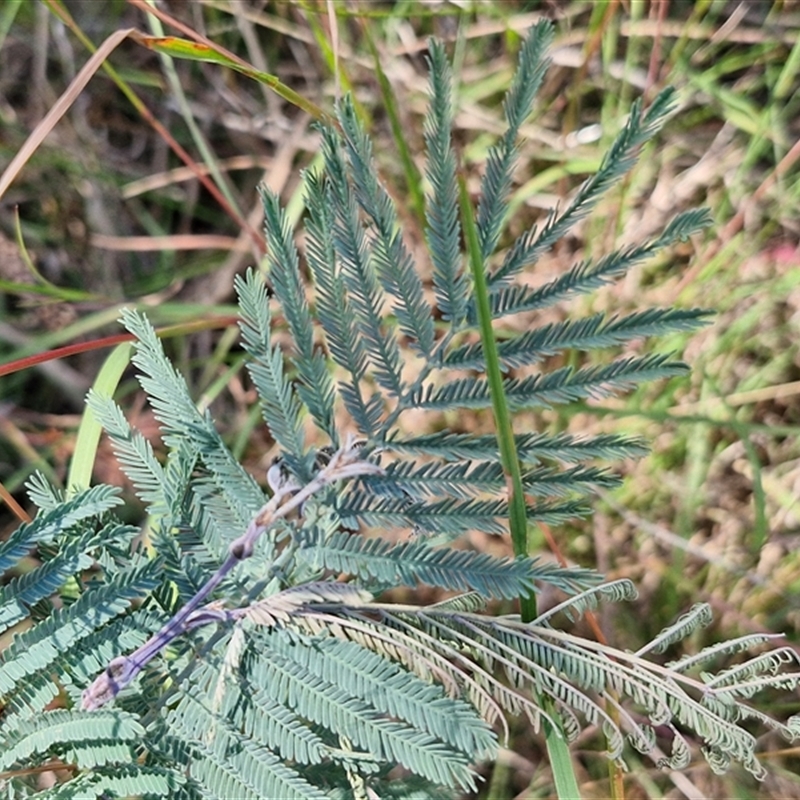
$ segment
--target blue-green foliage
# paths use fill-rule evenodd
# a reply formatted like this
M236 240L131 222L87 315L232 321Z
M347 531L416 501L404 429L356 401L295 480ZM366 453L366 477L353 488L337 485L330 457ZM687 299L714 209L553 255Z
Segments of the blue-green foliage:
M456 177L456 159L450 141L453 117L452 92L452 78L443 45L432 41L430 51L431 77L431 94L430 107L423 126L428 154L426 173L431 189L426 206L426 236L433 268L433 281L437 306L443 320L461 324L466 314L468 293L467 277L463 269L460 242L460 225L458 215L458 197Z
M552 40L553 32L549 26L539 25L533 29L521 48L517 70L503 104L507 125L506 131L499 141L489 152L482 184L477 219L478 236L484 261L488 261L495 251L501 234L517 153L517 140L520 127L530 115L535 97L545 73L546 63L544 55Z
M306 298L298 264L298 254L292 238L292 233L282 214L278 199L265 188L261 194L265 212L270 277L271 285L285 317L297 355L292 360L297 370L297 390L306 407L319 413L315 420L322 431L332 440L336 440L335 426L332 418L333 406L333 385L326 357L322 350L314 345L314 323ZM253 312L255 317L269 314L269 306L257 287L244 293L258 302ZM254 273L249 273L248 280L255 280ZM261 333L269 336L269 329Z
M130 552L135 530L114 518L117 490L100 485L67 499L37 476L29 488L41 512L0 545L0 631L15 632L0 656L0 782L16 797L320 798L431 797L475 786L474 762L493 755L506 714L525 714L537 726L547 719L572 739L586 722L604 726L612 758L621 758L625 733L645 753L653 748L655 726L679 724L702 740L715 768L735 759L759 775L752 737L737 723L759 715L738 703L769 681L791 688L797 675L776 672L796 661L781 649L701 684L684 675L705 662L702 654L665 672L643 659L708 621L700 608L635 654L617 653L559 630L554 623L600 603L629 599L633 590L625 581L599 587L597 574L532 558L503 559L462 546L470 531L506 534L506 480L494 435L408 429L404 415L490 407L484 355L475 338L475 303L461 253L455 154L449 135L453 117L452 77L442 44L430 43L431 101L425 124L427 181L426 238L433 275L430 296L403 237L394 204L378 179L371 144L348 97L337 107L339 128L322 128L322 169L305 174L304 252L312 293L280 199L263 190L268 253L265 274L252 270L236 280L243 342L263 415L287 473L302 487L355 434L361 456L382 470L342 485L323 487L290 518L263 532L252 555L223 577L204 620L186 628L105 709L78 712L80 693L110 660L137 649L203 586L268 499L260 484L237 462L168 359L149 321L130 310L121 319L138 340L134 362L159 423L166 452L162 459L109 398L91 394L88 405L106 429L121 465L147 508L149 552ZM596 174L582 185L566 208L510 243L504 242L519 130L531 112L553 30L545 23L530 31L504 109L509 129L489 152L476 221L496 318L543 308L596 289L709 222L705 211L682 213L656 238L577 265L536 289L514 284L514 278L588 212L627 169L672 108L672 92L663 92L644 113L637 104ZM648 308L619 318L599 314L535 327L498 343L510 408L538 408L598 396L683 372L685 366L660 353L618 358L593 366L535 371L548 358L698 326L704 311ZM586 497L617 479L591 461L641 456L644 443L615 433L589 437L518 431L515 436L530 522L557 523L588 511ZM546 583L570 598L532 623L483 614L486 601L524 596ZM427 608L380 602L384 589L423 584L459 593ZM29 774L12 770L50 764L70 777L42 792ZM675 727L671 767L685 765L690 749ZM745 640L708 652L706 660L747 647ZM637 704L636 718L620 705L626 699ZM396 764L406 771L402 781L388 773Z
M264 420L281 449L288 467L306 481L311 477L304 458L305 445L302 427L300 402L294 387L286 374L283 355L278 344L272 341L272 328L266 288L263 281L254 282L253 272L248 272L246 285L237 275L236 285L240 298L242 339L245 348L251 357L249 372L261 400ZM288 233L282 225L269 241L272 265L281 257L294 260L294 273L298 271L296 254L289 248ZM294 321L304 349L309 347L306 316L300 303L289 303L291 314L287 316ZM272 204L267 201L267 219L275 223L270 214ZM272 230L268 222L267 229Z

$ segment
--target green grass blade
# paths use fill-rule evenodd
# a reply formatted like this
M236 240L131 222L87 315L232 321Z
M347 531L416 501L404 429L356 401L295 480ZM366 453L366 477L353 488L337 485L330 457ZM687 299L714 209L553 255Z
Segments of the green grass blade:
M580 792L574 770L572 765L571 756L568 745L564 737L550 725L546 725L546 744L556 790L557 797L561 800L580 800ZM554 712L552 700L548 699L545 705L545 711L552 715Z
M88 405L84 411L77 435L74 454L71 463L67 481L67 498L73 496L76 492L89 488L102 428ZM100 396L111 397L116 389L123 374L130 362L132 347L131 343L123 343L114 348L97 375L92 389Z
M490 388L501 459L507 481L510 485L509 510L511 535L515 556L528 555L527 516L520 467L508 405L504 390L498 350L493 329L487 282L478 234L471 205L464 180L459 178L459 195L463 228L472 273L478 319L486 363L487 378ZM579 800L580 796L568 746L562 733L546 724L546 744L558 796L562 800ZM534 619L537 613L535 595L520 596L522 620L529 621ZM553 715L552 700L545 702L545 710Z
M505 394L498 350L493 329L487 282L478 234L472 208L464 180L459 178L459 195L463 228L471 267L481 338L484 350L487 376L495 419L501 460L507 481L510 485L509 510L511 535L515 556L527 555L527 518L521 474L508 404ZM523 619L530 620L536 617L536 605L534 597L521 597Z
M163 51L160 55L165 75L171 91L177 103L180 114L189 131L191 138L201 155L203 162L208 168L216 184L231 207L241 216L242 211L231 188L229 181L220 168L218 160L212 151L207 139L198 125L192 112L189 100L183 87L172 57ZM150 14L147 19L155 36L164 37L164 32L160 19Z

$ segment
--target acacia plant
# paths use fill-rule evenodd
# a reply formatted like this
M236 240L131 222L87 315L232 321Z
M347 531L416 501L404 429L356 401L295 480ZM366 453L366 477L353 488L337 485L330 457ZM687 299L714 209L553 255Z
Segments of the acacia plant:
M535 289L515 281L621 178L673 108L673 92L664 90L644 112L637 104L599 168L565 205L495 258L505 228L517 137L543 77L551 27L540 23L526 38L504 107L508 130L490 150L474 219L450 139L453 106L450 69L441 43L429 45L431 104L426 120L427 246L434 279L430 296L402 236L394 206L378 179L369 141L347 97L337 107L338 126L321 127L323 168L305 173L304 269L279 198L263 192L268 252L265 268L236 280L243 342L266 424L280 451L265 488L232 457L208 413L200 411L146 318L127 310L121 320L137 341L133 360L160 426L166 454L162 461L109 397L92 392L87 405L105 428L124 470L147 506L147 548L131 548L141 530L118 520L119 489L103 484L67 496L37 476L29 485L39 513L0 546L2 630L16 632L0 661L0 772L9 796L60 798L111 796L252 798L423 797L476 787L475 764L493 756L509 715L524 715L557 746L590 725L603 729L610 759L623 760L625 746L653 753L657 729L670 731L666 765L679 770L690 758L687 730L717 771L736 761L760 776L754 737L741 723L754 720L793 733L744 702L763 688L797 685L793 652L775 648L713 673L717 659L765 642L757 636L728 641L666 665L652 657L710 618L707 606L698 606L635 653L578 637L559 625L590 606L633 598L633 585L523 554L528 527L585 515L592 490L616 481L594 461L641 455L642 442L617 434L581 438L514 429L514 412L592 397L684 372L686 366L661 353L622 357L599 366L536 371L547 355L609 347L702 323L704 311L646 308L624 316L593 316L540 326L495 341L491 324L591 292L710 222L702 209L677 215L657 237L575 265ZM492 409L498 435L405 432L403 414L425 411L435 420L463 409ZM399 605L380 599L387 587L435 585L451 594L435 605ZM513 536L515 559L453 547L465 532ZM534 593L546 582L568 598L546 613L536 612ZM520 598L522 614L498 616L484 611L488 600ZM37 786L36 772L59 768L60 781L47 790ZM22 574L19 563L35 549L38 565Z

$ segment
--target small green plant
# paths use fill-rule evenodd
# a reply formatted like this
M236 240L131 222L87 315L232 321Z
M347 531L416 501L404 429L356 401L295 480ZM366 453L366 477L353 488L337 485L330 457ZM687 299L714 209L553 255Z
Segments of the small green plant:
M37 476L29 486L40 513L0 546L2 629L17 632L0 659L0 768L9 796L61 798L107 796L255 798L422 797L475 788L474 764L493 756L508 715L523 715L557 741L571 740L588 724L602 728L611 758L622 762L626 743L652 754L658 727L670 732L671 751L663 763L677 770L689 762L689 730L715 770L736 762L760 776L753 735L741 723L754 720L792 736L797 724L780 725L746 703L759 689L797 686L794 651L774 648L712 674L715 661L765 643L766 636L736 638L666 665L651 658L709 620L709 608L700 604L634 654L578 637L556 624L591 607L634 597L629 581L606 584L591 570L566 568L523 554L529 526L588 513L585 497L616 480L592 461L642 454L642 442L618 434L584 438L512 430L513 412L591 397L683 372L686 366L658 353L620 358L602 366L535 372L536 365L551 354L612 346L702 323L701 310L647 309L621 317L594 316L539 327L495 342L490 323L584 294L610 282L666 245L699 231L710 222L704 210L679 214L657 238L574 266L536 289L514 282L617 182L671 111L672 93L665 90L645 112L637 104L595 176L583 183L570 204L518 238L498 263L494 258L503 234L517 138L543 76L551 28L542 23L527 36L505 107L508 130L490 152L475 220L459 181L450 131L453 112L450 70L441 44L430 43L431 103L426 122L427 231L435 300L432 304L401 234L393 204L377 178L369 142L347 97L336 110L339 128L321 127L323 169L306 174L305 260L314 285L311 303L292 232L277 197L263 193L269 252L265 277L253 270L237 282L243 341L265 421L281 453L268 475L269 493L232 457L207 412L201 414L146 318L129 310L122 321L137 340L134 362L160 425L167 454L163 463L109 397L91 392L88 402L148 510L148 549L130 550L139 530L116 519L119 490L102 484L66 497ZM407 412L450 413L465 409L493 409L499 435L403 432ZM508 560L450 546L471 529L513 537L517 558ZM433 606L400 605L380 600L385 589L422 583L454 593ZM544 614L532 600L542 581L563 590L568 599ZM489 599L521 600L522 615L496 616L483 611ZM68 770L62 782L42 791L33 776L45 766ZM24 574L14 574L34 547L42 563Z

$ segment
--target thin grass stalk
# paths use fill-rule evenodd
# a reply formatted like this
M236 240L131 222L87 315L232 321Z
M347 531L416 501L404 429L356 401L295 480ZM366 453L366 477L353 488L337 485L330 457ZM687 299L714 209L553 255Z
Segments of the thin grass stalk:
M489 384L500 453L509 494L509 520L513 548L516 556L528 555L527 516L519 460L516 450L512 423L505 394L498 351L493 328L487 281L472 207L463 177L459 175L459 195L462 223L473 283L480 331L486 364L487 380ZM577 800L580 795L568 745L562 732L545 721L546 746L558 797L562 800ZM537 616L535 595L520 596L522 620L529 622ZM556 718L554 703L548 698L537 698L545 712Z
M203 162L208 168L216 184L231 207L243 218L245 218L228 181L219 166L218 160L215 156L199 127L191 110L189 101L184 91L172 57L165 53L159 53L169 86L177 102L181 115L188 129L194 143L201 155ZM152 15L148 15L148 22L154 35L163 37L165 32L160 19ZM148 0L149 4L153 5L152 0Z
M369 117L363 106L355 97L351 80L339 57L338 34L335 28L337 22L336 15L327 14L330 28L330 42L324 27L319 20L320 12L311 4L304 0L300 5L303 10L310 29L336 85L336 99L340 100L343 94L349 93L353 95L353 101L360 119L366 121Z
M486 361L487 380L489 384L498 439L498 444L509 495L509 519L512 542L515 555L527 555L527 516L520 468L507 401L505 395L498 351L494 335L488 289L479 240L471 204L464 180L459 177L459 188L462 222L473 281L481 338ZM523 620L530 621L537 616L535 596L520 597Z
M384 107L387 113L392 133L403 167L407 189L411 197L411 204L418 221L425 222L425 201L420 172L412 157L399 115L397 100L390 83L381 65L380 54L375 43L368 25L364 24L362 28L373 59Z

